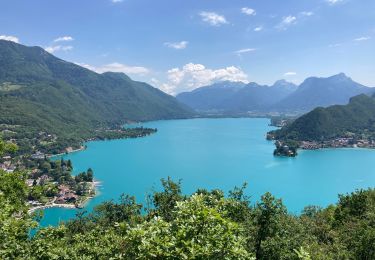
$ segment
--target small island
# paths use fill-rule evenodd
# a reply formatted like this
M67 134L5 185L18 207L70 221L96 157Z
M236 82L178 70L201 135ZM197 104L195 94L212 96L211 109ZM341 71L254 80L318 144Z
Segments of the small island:
M274 155L276 156L295 157L297 156L298 143L291 141L287 142L283 142L277 141L275 143L276 148L274 151Z

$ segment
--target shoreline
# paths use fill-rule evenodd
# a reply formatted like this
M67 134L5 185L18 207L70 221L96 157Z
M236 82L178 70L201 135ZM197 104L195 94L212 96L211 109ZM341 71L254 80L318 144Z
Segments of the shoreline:
M91 138L84 140L80 148L72 150L68 149L72 147L65 148L65 150L67 151L56 154L46 154L45 156L50 159L56 157L62 156L78 152L83 151L87 149L87 147L86 143L88 142L95 141L114 140L118 140L132 138L137 138L146 137L151 135L157 132L157 129L147 128L145 129L154 130L154 131L143 135L133 136L118 137L112 138L103 138L105 139L97 138ZM143 122L136 122L136 124L140 124ZM119 130L122 131L123 131L123 129Z
M309 151L326 150L341 150L349 149L347 150L355 149L360 150L364 149L371 150L375 150L375 147L368 147L348 146L344 146L340 147L332 146L333 147L329 147L311 148L299 148L299 150L304 151Z
M84 208L89 201L95 197L100 194L97 188L101 183L100 181L93 181L92 183L93 187L95 190L95 194L90 196L85 197L85 199L78 204L60 204L54 203L54 202L43 205L32 207L28 210L28 214L30 214L38 210L44 210L50 208L59 208L76 209L80 209ZM55 200L54 198L53 202Z
M29 215L30 214L38 210L43 210L49 208L64 208L73 209L77 208L76 205L72 204L61 204L51 203L53 204L44 205L33 207L28 210Z
M266 140L274 141L276 148L274 151L274 155L279 156L296 157L299 151L309 151L327 149L364 149L375 150L375 141L370 139L360 139L344 137L340 137L333 139L322 141L305 141L287 140L283 140L275 139L273 135L269 132L266 136Z
M61 156L70 154L86 150L87 148L86 146L82 146L79 148L71 151L67 151L63 153L55 154L51 155L47 155L47 158L51 158Z
M76 208L81 209L85 207L91 199L95 198L96 196L100 195L98 188L100 186L101 182L99 181L93 181L92 183L94 191L95 189L95 194L93 195L86 196L79 204L75 205Z
M351 149L355 148L366 149L375 149L375 144L371 141L372 142L365 140L358 141L355 143L349 143L347 139L344 142L339 139L332 141L315 142L307 141L301 141L300 144L299 148L303 150L310 150L331 149L339 149L346 148Z

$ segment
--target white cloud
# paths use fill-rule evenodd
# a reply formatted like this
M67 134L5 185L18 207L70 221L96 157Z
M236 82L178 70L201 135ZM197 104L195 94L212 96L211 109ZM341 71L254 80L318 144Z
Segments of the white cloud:
M253 31L258 32L263 30L263 27L261 26L259 26L253 29L255 30Z
M90 70L95 72L100 73L96 71L96 67L92 66L88 64L84 63L75 62L75 64Z
M113 4L114 3L119 3L124 1L122 0L111 0Z
M203 21L208 23L213 26L220 26L228 23L225 17L216 13L212 12L201 12L199 15L201 16Z
M354 39L354 41L366 41L371 39L371 37L367 36L366 37L362 37Z
M251 16L256 15L256 11L254 9L246 7L245 7L241 9L241 12L244 14Z
M187 47L188 43L187 41L182 41L180 42L168 42L164 43L164 45L170 48L177 49L177 50L184 49Z
M210 69L201 64L188 63L181 68L173 68L167 71L168 82L160 85L159 86L162 90L170 94L174 94L179 93L185 91L190 91L194 89L202 86L209 85L215 82L227 80L231 81L244 82L248 82L248 75L239 68L234 66L230 66L225 68L217 69Z
M14 36L4 35L0 35L0 40L13 41L11 42L19 43L19 39L18 38Z
M295 72L287 72L283 74L285 75L283 76L294 76L298 74Z
M255 48L244 48L246 49L242 49L235 51L235 54L240 55L245 53L257 51L256 50Z
M144 67L138 66L131 66L123 64L116 62L112 63L97 67L88 64L82 63L76 63L76 64L98 73L111 72L121 72L126 74L130 74L143 75L147 74L151 71L150 70Z
M331 44L327 47L333 48L336 48L341 46L344 44L340 43L335 43L337 44Z
M300 13L302 16L312 16L315 14L313 12L309 11L304 11Z
M56 52L57 51L69 51L73 49L73 46L67 46L57 45L55 46L50 46L45 48L46 51L52 53Z
M53 41L56 42L71 41L75 40L70 36L63 36L58 38L57 38Z
M290 15L285 17L284 17L280 23L277 27L277 28L282 29L287 29L287 27L296 23L297 19L295 16Z
M151 78L151 80L150 80L153 85L159 85L160 83L160 81L159 80L155 78Z
M326 0L329 4L333 5L343 1L344 0Z

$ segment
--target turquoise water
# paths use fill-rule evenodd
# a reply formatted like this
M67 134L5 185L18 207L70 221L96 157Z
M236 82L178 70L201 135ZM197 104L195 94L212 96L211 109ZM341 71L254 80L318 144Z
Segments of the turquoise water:
M87 150L63 157L73 161L75 173L86 170L90 167L94 169L95 178L102 182L99 195L88 203L86 210L91 210L93 206L105 200L116 199L123 193L135 195L140 202L145 202L145 195L160 187L159 180L170 175L174 180L183 179L183 192L188 194L199 188L220 188L227 192L235 186L240 186L244 181L248 183L247 194L252 196L252 201L258 200L261 195L268 191L283 199L290 212L298 213L307 205L315 205L326 206L337 201L337 194L351 192L358 188L375 187L375 150L359 149L331 149L315 151L301 151L297 158L275 158L272 154L274 148L273 143L265 140L265 133L271 129L268 119L195 119L191 120L160 121L147 123L143 126L158 128L158 132L152 136L136 139L89 142ZM76 210L57 208L45 209L45 216L41 223L43 226L56 224L60 221L74 217Z

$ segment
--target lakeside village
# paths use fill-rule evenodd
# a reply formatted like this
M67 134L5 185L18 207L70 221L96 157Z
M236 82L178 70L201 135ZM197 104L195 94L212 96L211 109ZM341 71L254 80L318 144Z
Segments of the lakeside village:
M275 143L276 148L274 151L274 156L282 156L293 157L297 156L297 149L308 150L315 150L327 148L368 148L375 149L375 140L362 139L358 139L353 137L339 137L331 140L319 141L299 141L301 142L290 140L286 141L276 140ZM273 135L267 133L267 140L275 140Z
M92 169L89 168L86 172L82 172L75 176L72 175L73 166L71 161L62 159L53 161L46 157L40 158L41 154L32 156L24 156L14 159L9 155L1 158L0 168L9 173L16 171L25 172L25 183L29 186L28 203L30 206L30 212L39 209L51 207L58 207L81 208L87 200L91 198L95 195L97 182L94 181L94 175Z
M0 125L0 135L9 143L15 144L18 148L16 151L3 155L0 159L0 169L8 173L19 172L24 173L25 182L29 186L28 203L30 206L29 213L39 209L54 207L81 208L91 198L95 196L97 183L94 179L94 175L93 170L89 168L86 172L82 172L75 176L72 176L73 166L71 161L62 159L58 160L51 160L52 156L61 155L83 150L87 147L80 145L70 146L67 148L62 148L67 144L73 144L68 142L61 142L56 135L42 132L30 136L24 128L20 126L3 125ZM156 132L156 129L138 127L131 128L101 131L97 136L86 140L99 140L143 137Z

